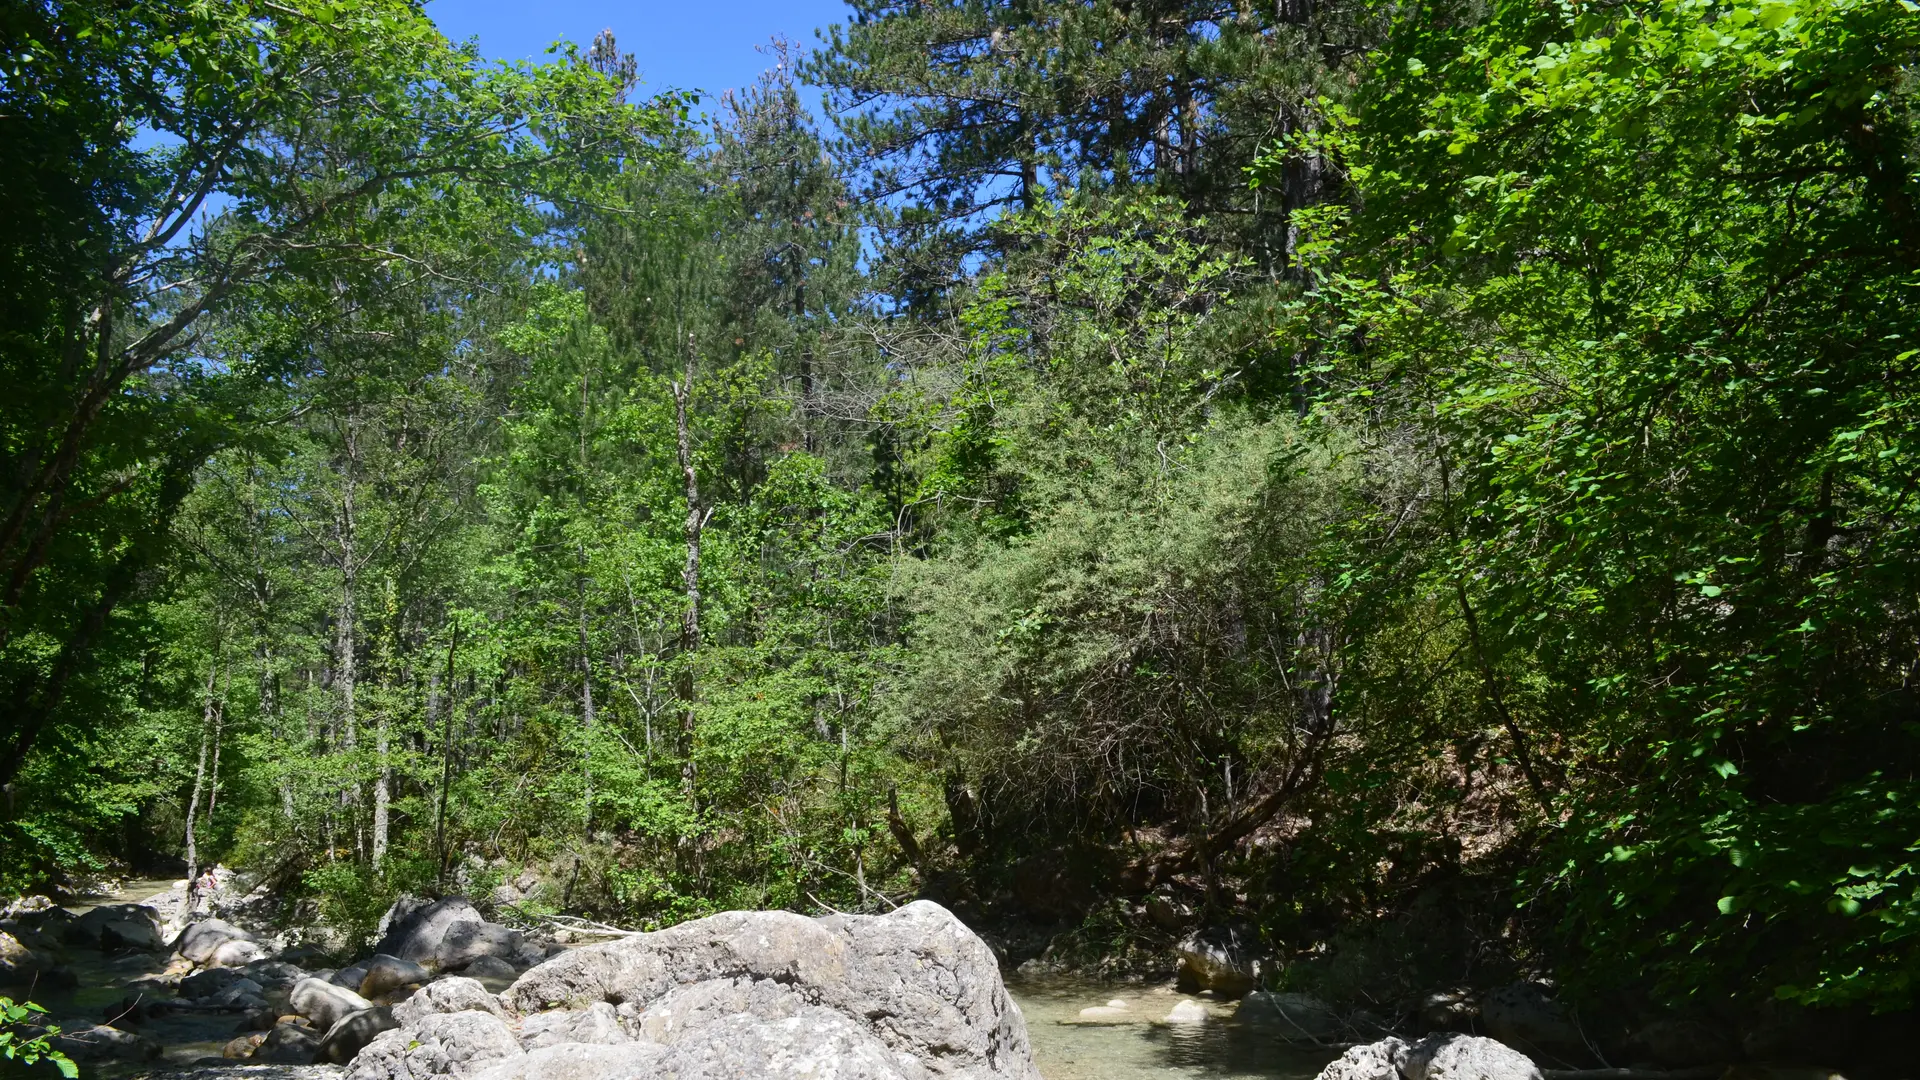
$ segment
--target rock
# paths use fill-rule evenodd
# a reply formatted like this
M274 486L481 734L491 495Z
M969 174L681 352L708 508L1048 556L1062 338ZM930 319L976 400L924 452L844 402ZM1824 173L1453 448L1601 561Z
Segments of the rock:
M257 1051L255 1058L244 1063L235 1063L215 1058L198 1061L185 1066L170 1068L164 1073L165 1080L339 1080L342 1070L332 1065L263 1064Z
M447 927L433 953L439 968L449 970L465 967L478 958L488 956L506 959L519 954L525 939L520 932L498 924L479 922L456 922Z
M1179 933L1192 923L1194 914L1191 906L1169 895L1155 894L1146 899L1145 910L1148 918L1156 926L1167 933Z
M1538 983L1516 983L1488 992L1480 1001L1481 1026L1493 1039L1526 1053L1584 1063L1591 1055L1584 1039L1545 986Z
M107 949L126 948L121 944L122 934L145 940L147 935L137 928L142 923L157 942L160 932L160 917L153 908L138 904L100 905L85 912L67 928L70 940ZM116 925L122 923L135 924L123 927ZM112 936L108 935L108 927L113 927Z
M26 915L36 914L52 910L55 906L52 900L44 895L30 895L17 898L0 907L0 918L13 919Z
M370 1041L352 1061L346 1080L422 1080L430 1076L468 1075L479 1068L502 1059L524 1056L511 1030L501 1018L483 1011L425 1015L417 1024L387 1032Z
M1231 928L1213 928L1188 936L1174 948L1179 960L1178 980L1182 988L1207 989L1224 998L1238 998L1258 986L1265 966L1256 951L1257 943L1250 934Z
M464 975L476 979L486 979L511 980L517 977L519 972L510 961L491 955L483 955L470 962L461 970Z
M674 1040L671 1056L691 1070L735 1062L742 1076L773 1075L749 1068L812 1053L844 1077L862 1076L871 1056L876 1076L937 1075L989 1080L1037 1080L1021 1015L1004 990L993 951L945 909L923 899L884 916L835 915L815 920L787 912L731 912L560 954L526 973L501 997L509 1009L527 1015L557 1006L577 1011L598 1002L616 1003L625 1028L656 1041ZM699 1041L729 1028L743 1040L736 1047ZM771 1044L779 1032L801 1033L789 1052Z
M53 1047L76 1061L105 1061L114 1060L140 1062L156 1060L161 1054L161 1045L155 1040L107 1025L82 1025L61 1025L64 1030L50 1040Z
M407 1000L393 1007L394 1019L403 1026L412 1025L429 1014L448 1014L466 1011L482 1011L505 1017L506 1013L496 996L473 978L450 976L431 982Z
M367 967L363 964L357 964L335 971L327 976L327 980L335 985L341 986L358 992L358 988L364 980L367 973Z
M1204 1005L1191 999L1183 999L1175 1004L1165 1019L1165 1023L1178 1024L1205 1023L1209 1017Z
M1324 1067L1316 1080L1402 1080L1397 1062L1406 1056L1407 1045L1398 1038L1389 1037L1378 1042L1350 1047L1338 1058Z
M260 989L260 984L249 979L241 971L223 968L205 970L186 977L180 980L177 991L180 997L191 1000L210 998L243 981L252 983L256 990Z
M312 1064L316 1059L320 1044L319 1034L303 1025L283 1022L274 1026L254 1053L252 1060L284 1064Z
M103 950L118 951L158 951L166 945L157 926L146 919L120 919L104 923L100 928L100 945Z
M184 928L171 944L172 951L197 965L208 965L220 947L231 942L252 942L254 936L242 929L218 918L208 918L191 923Z
M12 933L0 931L0 985L23 985L37 982L40 976L56 967L56 962L51 954L31 948Z
M257 1032L236 1037L223 1046L221 1057L233 1060L243 1060L252 1058L257 1049L267 1037L266 1032Z
M1109 1004L1084 1008L1078 1012L1079 1021L1086 1023L1127 1023L1138 1022L1141 1018L1124 1005Z
M324 1031L348 1015L372 1008L372 1004L353 991L315 978L307 978L294 985L290 995L290 1005L294 1012L312 1021L317 1029Z
M415 962L384 954L377 954L365 964L365 973L358 987L361 996L370 999L382 996L393 990L412 984L423 984L431 980L432 975L426 968Z
M222 943L216 948L206 962L207 967L246 967L264 958L266 954L265 948L256 942L235 940Z
M618 1045L564 1044L543 1048L493 1063L474 1075L472 1080L651 1080L668 1074L657 1072L655 1067L669 1051L664 1045L649 1042Z
M1427 1031L1462 1031L1469 1030L1480 1013L1478 1003L1469 989L1457 988L1428 994L1422 1000L1419 1011L1419 1019Z
M438 967L438 951L449 928L462 923L479 924L485 922L477 909L465 898L451 897L425 904L416 898L402 896L395 903L383 920L383 935L376 946L375 952Z
M772 1019L736 1013L677 1035L670 1044L634 1043L620 1045L560 1044L501 1061L474 1076L474 1080L728 1080L732 1078L833 1078L837 1080L931 1080L939 1075L920 1060L895 1053L871 1031L838 1011L804 1006L796 1015ZM943 1074L966 1080L1003 1074L965 1070Z
M321 1039L315 1060L345 1065L350 1062L379 1035L398 1027L388 1007L376 1006L351 1013L335 1022Z
M1453 1033L1442 1033L1427 1037L1407 1048L1404 1056L1398 1060L1403 1080L1541 1080L1541 1072L1528 1056L1502 1043L1489 1038Z
M1256 991L1245 996L1236 1014L1239 1021L1272 1029L1273 1033L1286 1040L1321 1041L1336 1037L1345 1030L1345 1025L1333 1008L1321 1000L1305 994Z
M1662 1019L1644 1026L1629 1037L1626 1047L1635 1060L1664 1069L1680 1069L1729 1063L1739 1056L1739 1049L1729 1032L1698 1021L1686 1019Z
M596 1002L585 1010L544 1012L525 1017L520 1026L520 1043L528 1050L564 1043L616 1044L632 1041L620 1025L613 1006L605 1002Z
M262 960L246 965L244 971L248 977L260 983L269 991L290 989L295 983L308 976L307 972L293 964L278 960Z
M263 1010L267 1008L267 1002L264 996L264 988L252 980L243 978L205 1000L211 1005L245 1011Z

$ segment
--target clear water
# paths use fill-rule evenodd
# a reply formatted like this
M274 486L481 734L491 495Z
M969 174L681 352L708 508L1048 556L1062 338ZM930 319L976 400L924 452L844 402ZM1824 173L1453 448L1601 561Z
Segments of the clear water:
M1234 1005L1193 998L1208 1009L1207 1023L1173 1024L1161 1022L1183 997L1170 987L1119 986L1088 979L1052 976L1041 979L1014 979L1008 989L1024 1013L1037 1066L1045 1080L1309 1080L1339 1053L1337 1049L1291 1046L1262 1031L1235 1023ZM1112 999L1124 1000L1131 1019L1121 1023L1085 1023L1079 1015L1083 1008L1105 1005Z

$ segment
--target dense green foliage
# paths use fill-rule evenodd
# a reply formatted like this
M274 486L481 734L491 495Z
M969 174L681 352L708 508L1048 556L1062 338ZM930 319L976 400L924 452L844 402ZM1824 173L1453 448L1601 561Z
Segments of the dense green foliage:
M1048 919L1105 949L1158 941L1133 904L1147 897L1253 923L1321 989L1386 1001L1464 980L1549 972L1596 1002L1614 990L1673 1003L1911 1009L1920 972L1920 721L1911 692L1920 579L1913 314L1920 235L1912 99L1920 7L1876 0L1651 0L1473 5L861 3L809 59L776 45L770 74L696 121L680 96L630 105L632 66L608 36L546 65L488 69L405 4L73 3L13 13L0 128L26 155L2 194L32 220L6 226L4 637L10 796L0 872L9 888L155 856L243 862L362 934L397 889L489 891L529 865L549 884L520 903L657 923L729 905L875 909L923 892L979 920ZM792 83L796 70L827 88L839 136L819 132Z

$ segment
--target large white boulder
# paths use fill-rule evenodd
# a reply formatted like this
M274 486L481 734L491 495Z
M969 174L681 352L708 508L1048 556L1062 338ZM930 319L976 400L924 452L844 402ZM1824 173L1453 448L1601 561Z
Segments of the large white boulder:
M992 950L941 906L922 900L885 916L836 916L814 919L786 912L733 912L562 954L527 972L500 998L508 1014L520 1016L512 1053L489 1034L511 1029L485 1009L421 1015L373 1041L352 1064L349 1080L419 1080L440 1075L506 1080L601 1080L837 1077L841 1080L1037 1080L1023 1018L1004 989ZM449 1005L472 988L436 992L432 983L421 994L444 995Z

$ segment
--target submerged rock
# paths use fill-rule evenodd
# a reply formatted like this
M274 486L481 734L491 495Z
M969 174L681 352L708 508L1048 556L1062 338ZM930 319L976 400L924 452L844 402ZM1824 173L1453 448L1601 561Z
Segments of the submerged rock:
M1165 1023L1176 1024L1190 1024L1207 1022L1209 1015L1204 1005L1191 999L1183 999L1174 1005L1165 1018Z

